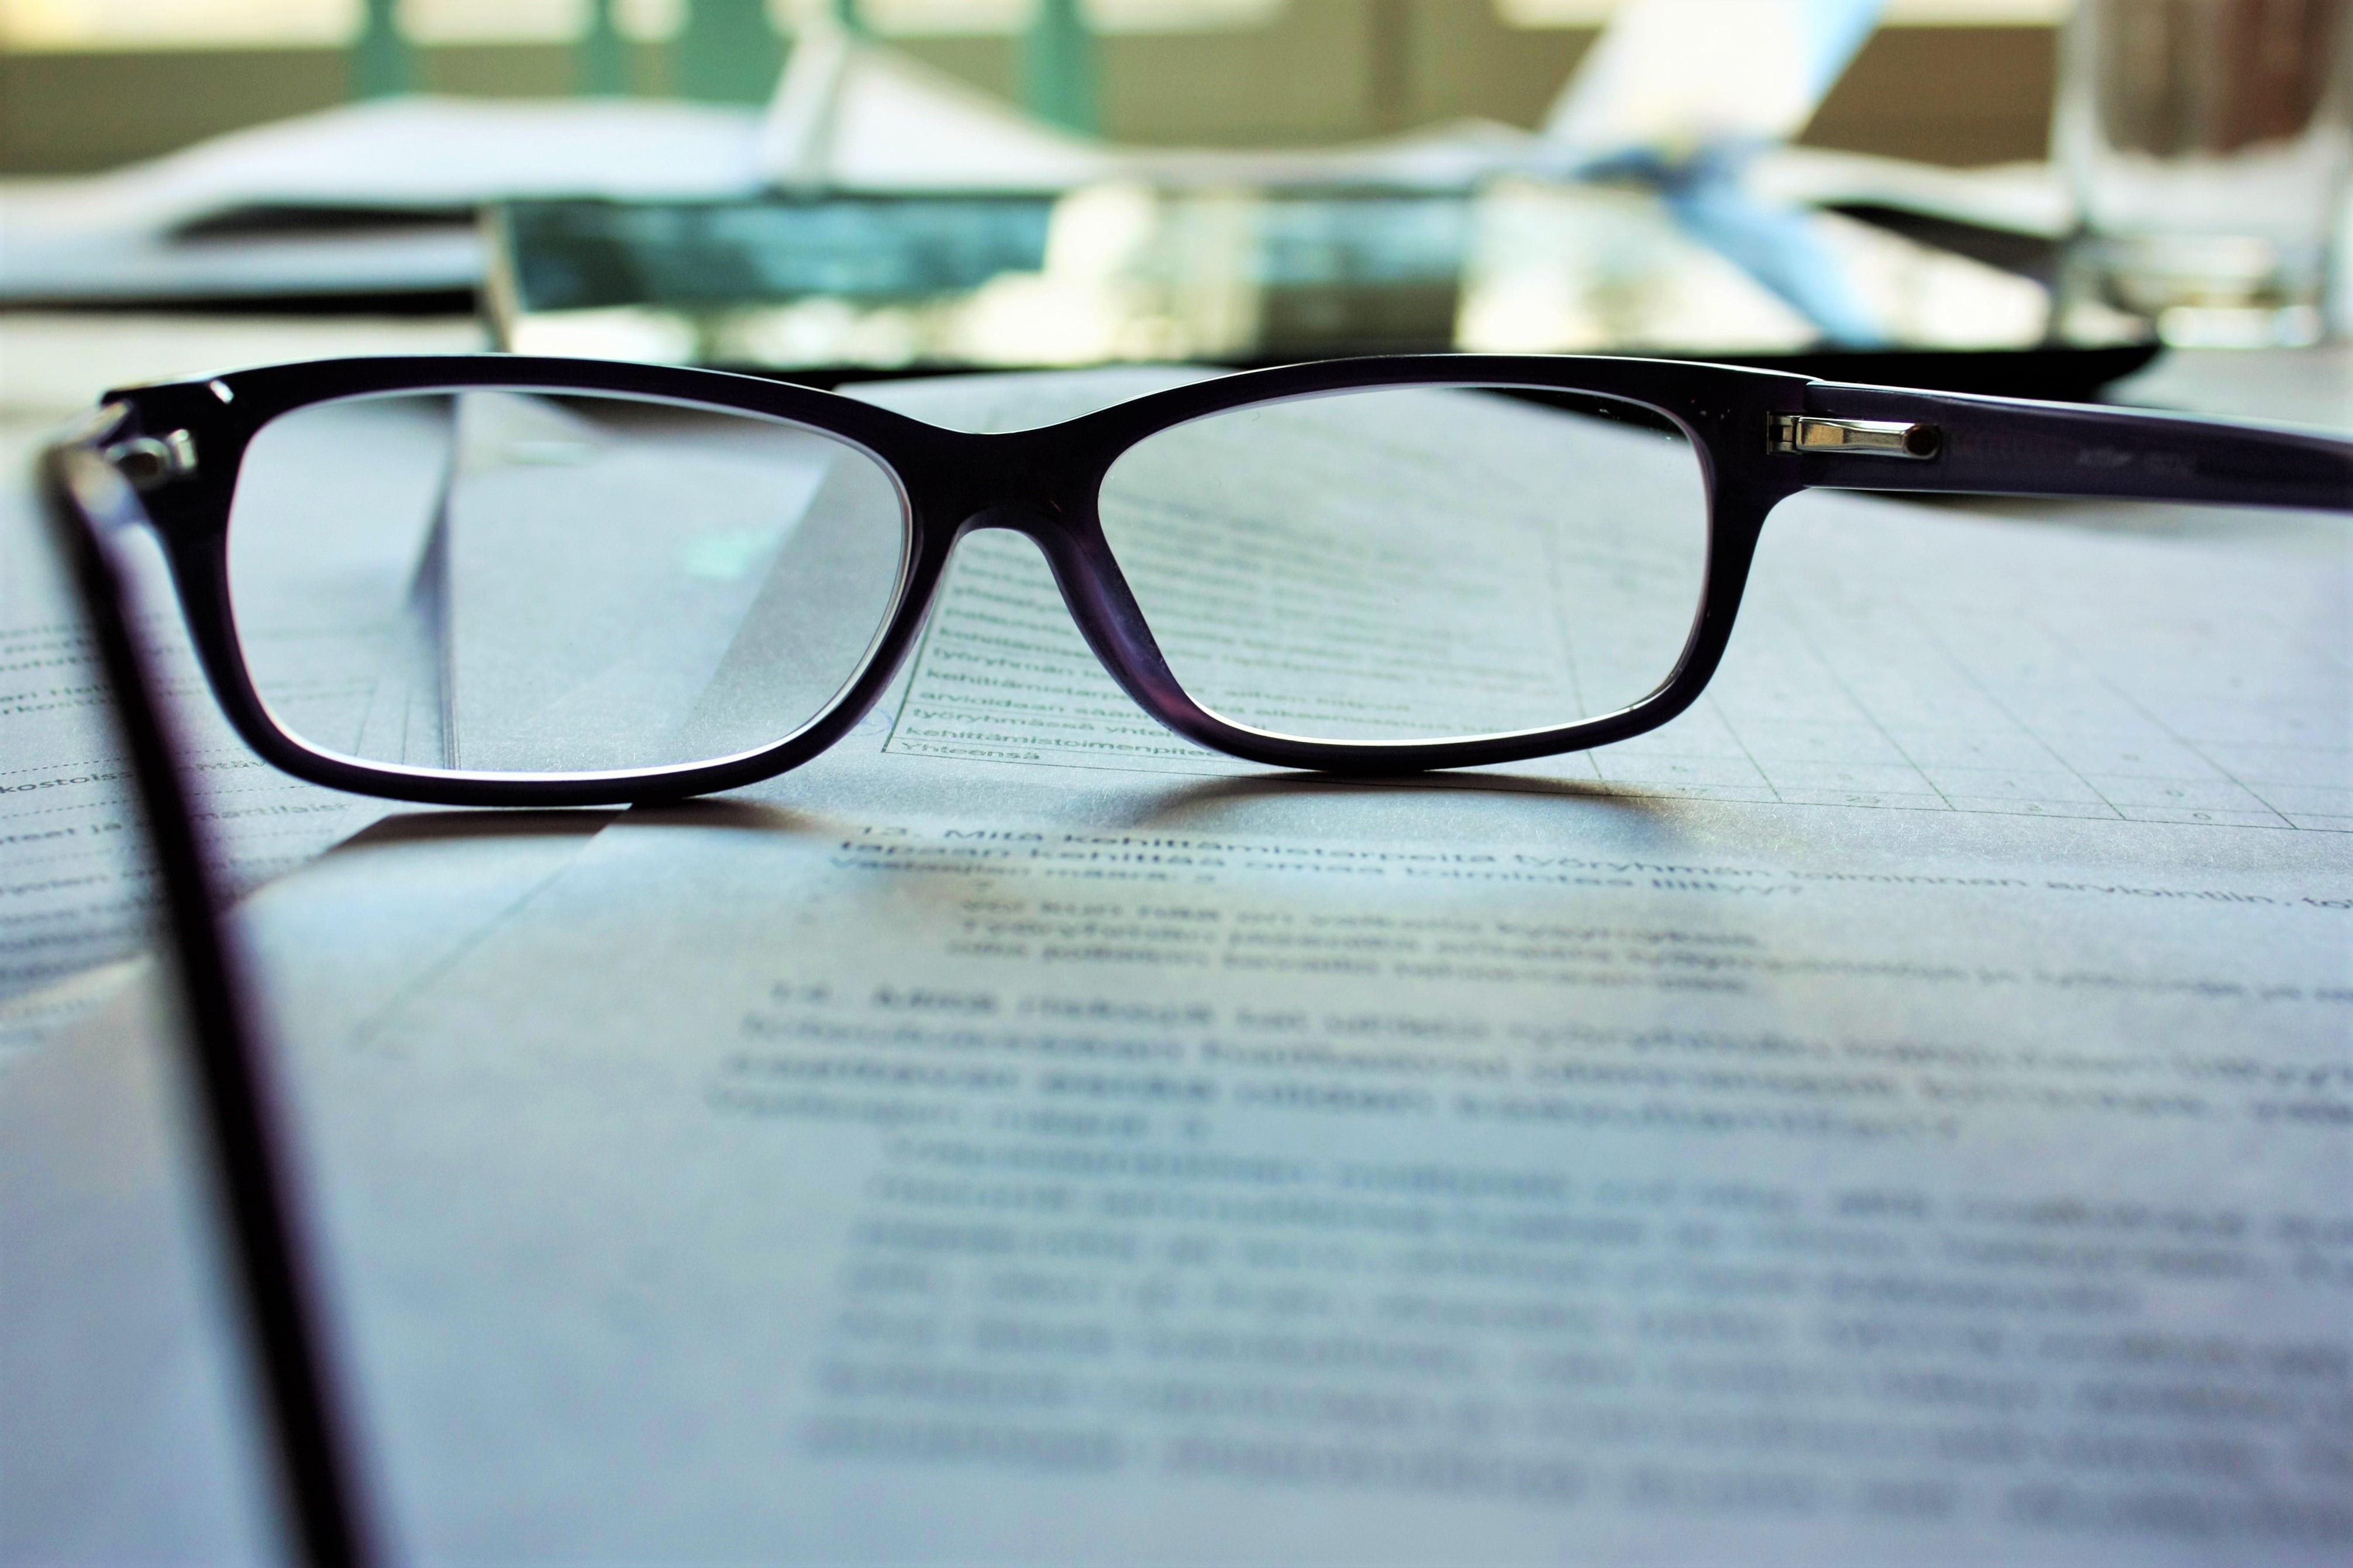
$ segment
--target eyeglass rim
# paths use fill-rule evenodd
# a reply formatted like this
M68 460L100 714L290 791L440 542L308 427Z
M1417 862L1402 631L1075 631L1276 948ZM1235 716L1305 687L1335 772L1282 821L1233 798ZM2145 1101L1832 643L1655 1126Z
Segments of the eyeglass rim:
M326 764L353 764L423 784L438 780L508 781L542 784L590 781L620 785L692 769L726 766L772 752L818 722L871 666L908 589L908 571L913 559L913 510L902 478L887 461L855 440L798 421L774 419L751 410L725 408L725 413L763 419L827 438L867 457L891 482L898 505L901 531L896 571L881 620L852 669L818 713L782 739L717 757L638 769L532 771L427 768L370 761L331 751L307 740L281 718L255 683L254 698L276 733L310 757ZM642 405L708 411L723 407L712 402L639 393L606 393L599 389L542 386L526 381L470 386L422 385L347 394L295 405L289 414L375 399L461 392L568 393L586 396L607 395ZM229 563L228 617L235 624L234 559ZM262 422L255 435L285 414ZM242 641L237 644L241 666L244 660Z
M872 710L910 654L955 542L973 530L998 526L1029 535L1045 554L1082 636L1128 696L1170 731L1219 752L1276 767L1363 776L1510 763L1606 745L1666 724L1697 700L1725 653L1765 518L1780 500L1809 488L2118 497L2353 509L2353 441L2234 421L1822 382L1782 372L1682 361L1594 356L1437 354L1325 361L1227 374L1164 389L1039 429L987 434L946 430L857 398L762 377L697 368L498 354L351 358L268 366L109 393L108 451L166 445L181 431L196 458L189 471L143 488L140 500L163 547L206 678L235 730L262 758L298 778L341 790L434 805L545 806L649 803L737 788L797 767L838 742ZM230 500L248 445L270 421L301 408L374 395L505 388L631 396L783 420L861 449L900 485L907 532L897 590L864 663L819 714L782 740L729 757L642 769L534 774L425 769L342 757L303 742L268 712L237 642L226 567ZM1648 695L1618 711L1549 729L1415 742L1303 740L1235 723L1199 706L1166 666L1106 543L1095 509L1104 473L1132 446L1179 424L1252 405L1388 387L1490 387L1581 395L1636 404L1672 422L1692 444L1708 501L1706 559L1701 599L1677 668ZM1771 435L1790 421L1926 425L1937 437L1924 460L1886 462L1889 453L1776 447Z

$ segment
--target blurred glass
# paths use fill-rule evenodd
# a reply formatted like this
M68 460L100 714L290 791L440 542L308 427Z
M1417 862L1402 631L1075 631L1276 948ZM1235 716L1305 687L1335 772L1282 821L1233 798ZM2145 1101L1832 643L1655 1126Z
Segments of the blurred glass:
M2168 342L2198 346L2305 344L2320 337L2332 247L2348 181L2348 0L2080 0L2063 37L2054 145L2082 212L2084 229L2071 259L2065 294L2076 320L2117 310L2151 321Z
M1368 353L1796 353L1819 341L1821 330L1743 268L1686 230L1655 195L1635 189L1510 178L1473 193L1261 191L1103 183L1057 197L965 195L777 197L704 205L555 200L507 203L492 215L491 310L501 346L524 353L795 371L1066 365L1129 362L1264 363ZM1855 307L1890 342L1962 348L2027 348L2047 337L2051 298L2041 283L1831 212L1806 219L1808 242L1838 268Z

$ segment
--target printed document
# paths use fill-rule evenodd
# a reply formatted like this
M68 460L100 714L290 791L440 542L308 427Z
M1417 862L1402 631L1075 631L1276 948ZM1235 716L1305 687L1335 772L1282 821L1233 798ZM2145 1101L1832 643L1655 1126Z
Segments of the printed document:
M480 331L465 321L240 321L173 317L102 318L15 313L0 322L0 1067L89 999L92 970L134 952L145 943L154 889L122 846L132 827L130 785L105 719L100 679L32 500L31 467L41 442L110 386L187 374L232 363L367 353L462 353L480 347ZM378 804L305 786L269 769L227 731L196 668L157 554L139 549L143 631L194 765L193 793L226 884L242 890L303 864L380 813Z
M0 1018L0 1071L17 1043L37 1037L48 1021L79 1007L79 994L56 986L144 946L154 895L137 849L130 773L111 730L102 677L32 505L27 484L0 491L0 1004L16 1003ZM205 686L157 552L143 542L134 559L141 574L141 632L191 762L194 805L229 890L240 892L304 863L380 813L379 804L301 784L266 764L230 732ZM0 450L15 473L29 468L32 446L23 432L11 431Z
M967 540L922 647L880 711L818 763L725 799L625 814L579 851L434 887L398 867L461 864L422 818L263 890L246 911L291 1070L375 1478L405 1551L430 1559L745 1558L831 1562L2341 1563L2353 1538L2353 884L2348 548L2339 521L2170 512L2153 532L2092 508L1957 509L1813 494L1773 518L1724 674L1695 710L1644 740L1584 755L1421 779L1355 784L1243 766L1146 731L1081 648L1034 548L1001 533ZM152 1380L74 1409L80 1447L151 1475L237 1474L228 1363L199 1335L148 1330ZM45 1475L38 1508L1 1508L31 1548L227 1549L264 1527L190 1483L119 1486ZM872 395L946 424L1025 424L1134 384L1071 378L884 388ZM121 1093L121 1016L20 1066L0 1095L0 1144L41 1104ZM0 1238L23 1234L42 1180L88 1195L89 1236L124 1235L164 1177L103 1181L56 1137L55 1168L0 1191ZM205 1300L163 1255L81 1263L80 1289ZM994 668L1054 700L979 705L964 679L1012 637L1021 654ZM72 1369L12 1353L11 1377L55 1390ZM64 1284L25 1295L28 1325L70 1310Z

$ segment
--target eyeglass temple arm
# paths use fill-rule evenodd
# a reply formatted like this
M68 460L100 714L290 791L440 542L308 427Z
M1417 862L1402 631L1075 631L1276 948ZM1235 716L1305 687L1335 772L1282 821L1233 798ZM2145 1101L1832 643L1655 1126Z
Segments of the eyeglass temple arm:
M1807 388L1807 415L1777 416L1766 436L1771 449L1797 455L1804 481L1814 487L2041 496L2073 496L2353 511L2353 440L2181 416L1817 382Z
M224 940L204 852L189 810L176 747L128 617L126 595L107 533L138 516L137 505L96 444L121 423L120 408L105 410L88 429L45 450L36 477L43 512L72 577L112 699L111 709L131 762L168 921L166 943L185 1014L182 1032L228 1232L230 1264L240 1291L297 1560L314 1564L372 1564L383 1559L361 1506L355 1451L327 1365L320 1292L300 1237L284 1121L243 1005L232 954Z

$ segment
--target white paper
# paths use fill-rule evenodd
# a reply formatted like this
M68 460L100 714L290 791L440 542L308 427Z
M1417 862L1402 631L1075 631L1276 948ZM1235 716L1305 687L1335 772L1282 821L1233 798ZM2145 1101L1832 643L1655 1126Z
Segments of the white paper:
M615 829L549 899L369 1042L319 1067L322 1121L382 1458L409 1531L435 1555L804 1553L818 1560L1501 1561L2032 1560L2337 1561L2344 1493L2324 1465L2342 1416L2344 1225L2342 913L2301 908L2303 879L2246 872L2158 886L2094 860L1787 858L1625 813L1595 832L1583 800L1476 814L1498 837L1413 839L1432 812L1359 813L1360 839L1303 833L1306 810L1179 805L1117 831L1106 795L1060 826L1038 815Z
M113 385L202 374L239 363L358 353L459 353L480 347L480 331L469 322L332 320L225 327L216 320L153 315L133 322L25 314L0 322L0 1061L86 1006L109 983L90 972L144 946L153 891L122 844L132 824L129 782L105 726L100 672L90 660L31 495L30 468L40 442ZM229 735L194 662L158 559L142 548L139 601L173 708L197 763L194 784L227 883L241 889L306 861L382 808L284 779ZM315 523L365 527L361 489L345 487Z
M284 1539L271 1513L274 1484L249 1394L235 1293L222 1273L210 1192L187 1137L185 1064L156 1047L173 1037L156 1005L154 966L134 960L75 1026L72 1047L38 1051L11 1068L0 1103L0 1560L255 1562ZM306 887L349 886L361 896L318 908L301 972L350 1010L359 1028L532 897L612 815L575 811L486 818L479 814L422 813L380 826L308 870Z
M111 731L103 680L25 485L0 493L0 1060L87 1000L83 988L30 994L144 946L154 894L138 842L129 770ZM293 781L263 763L229 732L198 670L155 552L144 543L135 551L140 627L186 751L198 824L214 847L222 880L234 894L301 863L380 813L382 806ZM9 448L28 464L32 443L20 436Z
M748 420L733 450L724 426L652 453L525 398L470 397L470 437L460 443L441 399L382 400L307 412L262 434L242 471L230 574L244 651L265 699L295 734L333 752L424 765L452 763L442 746L472 736L467 764L494 767L516 752L541 768L554 764L550 735L597 752L609 766L696 759L744 749L746 726L789 706L788 730L821 704L872 633L824 651L835 681L805 692L775 668L814 645L788 611L828 573L858 574L832 556L866 540L800 528L835 446ZM154 897L136 845L128 770L107 727L105 691L26 486L0 497L0 1060L34 1042L105 990L89 973L143 947ZM229 731L194 659L164 563L144 539L131 549L138 617L188 753L198 816L232 896L300 865L392 807L290 780L262 762ZM520 471L542 503L538 516L495 515L497 494L460 496L463 579L477 591L457 606L450 645L416 647L411 584L451 489L453 459L461 487ZM552 643L566 650L554 685L525 678ZM28 467L41 432L33 424L8 432L9 451ZM781 609L759 596L769 576L786 577L797 595ZM563 495L547 490L550 472L576 482ZM643 625L634 639L612 635L631 616ZM594 450L606 461L566 467Z
M435 924L430 879L310 873L269 889L250 912L295 1057L380 1478L404 1547L427 1558L792 1557L834 1562L2340 1563L2352 1528L2353 1300L2352 921L2346 541L2336 521L2132 533L2112 510L2040 505L2022 518L1814 495L1773 518L1726 668L1703 707L1644 742L1536 765L1363 785L1098 748L1073 768L1040 723L1034 762L906 754L905 715L937 696L930 664L835 753L738 799L634 813L453 949L397 934ZM940 421L1004 428L1102 400L1134 377L931 385L871 394ZM1053 635L1028 545L975 539L985 558ZM387 955L312 962L322 924L376 920ZM1046 678L1086 714L1104 684L1075 663ZM142 1540L209 1539L160 1502ZM70 1538L69 1508L28 1538Z

